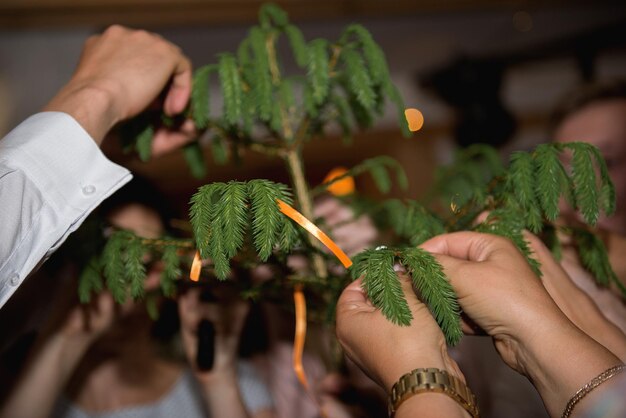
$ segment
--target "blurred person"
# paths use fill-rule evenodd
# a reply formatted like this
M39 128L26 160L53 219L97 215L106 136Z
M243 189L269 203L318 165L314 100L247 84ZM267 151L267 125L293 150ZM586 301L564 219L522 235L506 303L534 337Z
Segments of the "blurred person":
M485 333L491 337L499 355L507 365L530 380L540 394L550 416L559 417L580 388L595 380L599 381L574 407L575 415L587 410L590 415L607 406L604 402L609 399L610 407L618 407L615 418L626 412L623 399L614 396L614 389L626 387L624 366L617 355L580 329L580 322L573 323L553 300L514 245L504 238L471 232L460 232L436 237L424 243L422 248L432 253L443 266L455 291L466 318L462 323L465 334ZM391 324L368 299L358 279L344 290L337 307L337 335L347 354L375 381L389 393L400 377L416 368L436 368L465 383L463 372L448 352L444 336L427 308L416 296L409 278L398 273L414 319L409 327ZM450 395L428 391L407 396L396 411L396 417L470 417L468 411ZM556 276L565 274L538 240L533 240L533 244L549 267L543 282L557 282L563 279ZM624 355L624 335L615 327L607 326L604 334L599 334L609 346L609 339L618 342L612 347ZM596 324L607 324L597 308L588 310L581 320ZM602 373L608 370L611 377Z
M589 143L597 147L607 164L609 174L615 186L616 196L616 213L610 217L601 217L597 224L599 228L616 233L622 236L626 236L626 81L617 82L592 84L579 88L567 95L556 109L552 118L552 130L553 140L558 143L565 143L579 141Z
M30 418L41 417L78 418L90 416L121 417L144 417L175 416L196 417L215 416L268 418L274 416L271 397L251 363L238 360L237 355L240 336L249 305L226 292L221 292L221 303L202 302L199 287L192 287L178 297L178 312L182 342L188 367L170 356L164 356L154 338L152 322L143 304L130 301L117 306L109 292L101 292L88 307L72 305L39 341L21 376L0 413L3 418ZM159 200L157 192L135 180L106 202L103 208L111 225L117 228L130 230L143 237L158 238L164 231L163 212L146 204ZM208 371L200 370L196 363L198 342L197 331L201 319L209 319L215 326L215 351L213 368ZM157 263L151 263L148 268L145 286L148 292L157 288L162 267Z
M328 414L329 418L355 417L376 417L381 410L380 404L373 396L363 397L377 391L368 378L361 378L362 374L358 368L352 367L347 376L330 372L322 359L325 355L327 361L333 336L328 327L310 323L307 332L307 345L303 358L303 365L312 388L312 393ZM281 418L311 418L319 416L318 405L311 399L298 380L293 368L293 349L294 327L293 313L276 304L260 302L266 318L268 346L263 356L262 362L276 406L276 413ZM326 196L314 201L314 210L315 222L350 256L355 254L371 246L377 237L377 231L370 218L364 215L355 218L352 209L335 197ZM291 270L298 272L308 269L305 257L289 256L288 265ZM267 280L271 278L271 272L262 266L253 272L257 280Z
M36 267L61 245L68 235L77 229L90 212L132 177L127 170L109 161L99 149L108 131L118 122L133 117L149 106L163 93L162 110L169 115L179 114L184 110L190 97L192 72L191 63L179 48L157 35L144 31L112 26L101 34L90 37L85 43L77 68L69 81L39 113L27 119L0 140L0 267L0 308ZM160 155L189 141L193 137L194 125L188 120L179 131L159 130L154 137L153 155Z
M612 217L602 217L598 220L597 227L607 247L611 264L621 282L626 284L626 259L622 256L626 250L626 81L593 84L579 88L568 95L557 108L552 119L552 128L554 141L560 143L579 141L586 142L596 146L607 163L609 174L615 186L616 198L616 211ZM626 333L626 306L619 290L599 287L588 272L582 268L575 248L568 241L563 254L562 265L576 284L593 298L607 317ZM566 208L566 216L573 217L571 213Z

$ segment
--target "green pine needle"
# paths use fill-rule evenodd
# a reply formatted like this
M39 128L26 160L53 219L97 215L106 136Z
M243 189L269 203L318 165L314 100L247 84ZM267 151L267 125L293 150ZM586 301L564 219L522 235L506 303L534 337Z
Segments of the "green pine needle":
M384 248L376 250L367 250L362 258L358 258L356 262L363 262L364 266L359 266L353 267L355 271L361 272L363 279L362 285L369 298L373 305L380 309L384 316L395 324L405 326L409 325L413 317L403 293L401 284L393 268L395 260L394 251Z
M289 22L287 14L282 8L273 3L264 3L259 10L259 20L262 27L266 29L272 27L272 20L276 26L281 27L287 26Z
M397 119L402 135L407 138L411 137L413 135L409 129L408 122L405 115L405 111L406 107L401 95L398 90L392 82L390 81L383 84L383 90L387 96L396 107Z
M379 85L384 84L389 78L389 72L384 54L367 29L361 25L357 24L352 24L343 32L346 34L354 34L358 40L362 49L368 69L374 84Z
M559 181L559 174L561 171L561 164L558 149L548 144L544 144L537 147L534 153L534 158L536 173L535 192L545 216L550 221L556 220L559 214L559 201L561 189L561 185Z
M228 151L224 140L220 137L216 135L212 138L211 145L212 154L214 162L218 165L223 165L227 163L229 158Z
M374 92L372 79L371 79L367 68L359 53L346 47L342 52L341 58L345 66L345 71L347 78L347 85L351 94L355 97L359 104L365 109L369 110L374 108L376 104L376 93Z
M305 39L302 33L296 26L292 25L287 25L284 30L289 42L291 48L293 52L294 58L298 66L302 68L306 66L308 61L308 47L306 43Z
M507 186L509 191L516 199L523 211L522 213L526 220L526 224L530 230L536 233L540 232L543 226L543 221L538 200L535 193L535 180L533 160L530 154L525 152L516 152L511 155L511 160L507 182Z
M311 88L311 98L315 106L322 104L326 99L329 93L329 71L328 42L323 39L315 39L309 44L308 51L308 58L307 67L309 84Z
M115 301L121 304L125 302L127 298L127 290L125 277L124 254L125 247L128 240L128 232L124 231L115 231L109 238L103 250L102 256L103 270L106 281L107 287L110 291Z
M154 129L152 125L147 125L144 130L139 133L136 140L136 149L141 160L141 161L145 162L149 161L151 157L152 147L152 143L154 136Z
M572 167L572 176L574 183L576 200L579 208L586 222L594 226L599 216L598 195L595 171L591 156L591 150L582 143L571 143L566 145L571 146L573 150Z
M411 245L416 246L435 236L446 232L443 222L424 207L416 201L407 201L407 209L404 214L405 216L401 236L410 238Z
M215 183L201 186L192 197L190 201L190 220L193 230L197 248L202 258L208 258L209 254L210 238L211 234L210 230L211 226L211 213L213 206L215 197L219 192L223 184L221 183Z
M484 222L474 227L475 231L484 233L488 233L501 236L510 239L525 257L533 271L538 277L542 277L541 267L540 263L532 255L532 251L523 235L524 225L522 213L518 210L510 207L497 209L492 211Z
M194 74L191 98L192 116L196 128L200 129L204 129L208 126L210 113L210 74L218 68L214 65L207 65L196 70Z
M243 40L239 45L237 51L237 60L241 66L247 69L254 63L250 54L250 45L251 41L249 37Z
M180 267L181 260L177 253L178 247L169 245L164 247L162 255L163 266L163 270L161 274L160 282L162 291L165 296L170 297L174 295L175 291L175 282L182 274Z
M222 87L224 106L224 119L227 124L233 126L238 123L242 115L242 88L240 76L235 57L229 53L222 53L219 58L218 68L220 83Z
M588 231L580 229L573 229L573 237L578 249L579 256L583 265L593 276L600 286L609 286L611 282L618 283L619 279L613 270L609 261L606 247L600 238Z
M589 144L589 147L594 157L600 173L600 179L601 183L599 204L606 216L610 216L614 214L616 207L616 203L615 188L608 171L607 165L598 148Z
M288 218L284 217L279 239L280 251L285 254L289 254L295 248L301 245L302 240L301 240L298 227Z
M100 292L103 288L101 273L101 269L99 257L93 256L82 270L79 280L78 291L80 303L90 303L92 292Z
M282 190L274 183L264 180L253 180L248 183L248 192L251 204L252 216L252 229L255 247L261 260L266 261L272 253L274 246L278 244L279 233L283 223L283 216L279 211L276 199L284 199L285 197Z
M250 31L251 48L254 54L253 77L250 81L259 117L263 121L269 121L272 113L273 102L272 91L272 80L270 71L269 58L267 50L267 33L262 30L258 27L253 27Z
M242 246L244 241L244 236L247 224L247 210L246 205L247 193L246 184L241 182L231 181L225 185L217 206L216 218L220 223L221 233L223 234L224 250L227 257L231 258L236 255L239 250Z
M443 268L431 254L419 248L404 248L399 259L410 274L415 285L443 332L449 345L454 346L460 341L462 335L460 316L460 309L456 294L443 271Z
M144 250L138 237L133 236L127 243L124 260L125 268L125 272L127 277L127 281L130 285L131 298L136 299L144 296L144 283L146 275L146 270L143 262Z
M197 142L192 142L183 146L183 154L191 173L194 178L201 179L207 176L207 169L202 150L201 145Z

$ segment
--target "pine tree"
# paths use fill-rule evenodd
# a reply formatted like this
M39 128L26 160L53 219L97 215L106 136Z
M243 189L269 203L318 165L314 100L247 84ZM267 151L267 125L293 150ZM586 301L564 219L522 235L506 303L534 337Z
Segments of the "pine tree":
M245 182L210 183L199 188L191 199L189 218L193 232L192 239L145 239L125 230L112 233L102 252L91 259L81 277L79 292L82 301L106 286L118 302L143 296L142 282L146 272L140 260L146 252L163 261L162 292L170 296L175 290L174 282L189 266L194 247L207 262L202 275L220 280L233 279L232 271L249 270L262 263L277 265L275 278L262 286L249 285L243 293L246 297L283 296L285 287L305 286L321 303L322 316L330 318L340 291L352 279L363 277L363 286L372 302L392 322L406 326L412 319L393 265L402 264L452 346L461 339L460 312L456 295L437 260L416 246L437 234L462 230L474 230L508 237L519 248L539 277L542 270L523 237L524 228L541 235L558 255L559 249L556 231L571 233L579 247L583 264L603 285L620 284L612 270L602 242L587 229L573 229L556 225L561 197L582 214L588 226L593 226L602 212L609 216L614 210L615 193L605 165L596 147L582 143L540 145L532 152L516 152L505 166L493 148L477 144L459 153L454 163L438 171L434 188L424 201L390 199L373 203L354 195L344 198L357 214L368 213L377 223L378 227L391 233L387 244L355 255L350 271L337 275L337 261L319 249L319 244L278 211L277 199L296 206L305 217L313 220L312 199L346 176L371 175L380 191L387 194L394 183L405 189L408 181L402 167L388 155L369 159L329 182L309 189L301 154L304 144L323 134L325 127L336 123L347 140L355 129L369 127L381 113L387 99L396 105L400 129L408 135L402 99L391 81L384 54L365 27L351 24L336 42L318 39L308 41L279 7L269 4L259 10L259 25L252 27L236 52L219 54L216 63L201 67L195 71L190 105L185 114L193 119L201 137L211 138L212 156L220 165L247 149L282 160L291 177L291 187L262 179ZM125 148L136 150L142 160L148 159L155 118L143 116L131 121L125 130ZM199 141L185 147L184 154L192 173L200 178L208 175ZM290 46L293 60L304 74L285 75L276 44L283 37ZM312 272L293 272L286 268L286 256L295 253L307 256ZM210 108L209 92L217 82L223 107L220 112ZM572 153L570 167L562 165L562 154ZM477 225L475 220L483 211L489 214Z

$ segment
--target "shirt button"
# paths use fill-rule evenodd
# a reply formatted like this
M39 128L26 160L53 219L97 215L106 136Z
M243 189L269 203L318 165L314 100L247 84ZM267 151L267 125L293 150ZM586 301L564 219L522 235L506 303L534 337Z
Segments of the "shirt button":
M16 286L19 285L20 281L20 278L18 274L16 272L10 279L10 283L12 286Z
M87 185L82 188L82 190L83 194L87 195L91 195L92 194L96 191L96 187L93 185Z

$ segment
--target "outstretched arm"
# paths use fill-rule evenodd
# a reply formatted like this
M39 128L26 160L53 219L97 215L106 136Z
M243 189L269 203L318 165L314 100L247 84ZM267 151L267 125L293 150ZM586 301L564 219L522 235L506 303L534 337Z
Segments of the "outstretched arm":
M99 146L108 130L117 122L135 115L151 104L165 88L166 94L164 109L169 114L180 113L185 107L191 91L191 67L188 60L178 48L154 34L113 26L100 35L90 38L86 43L78 66L72 78L47 105L44 112L30 117L0 141L0 237L0 307L4 304L22 282L39 263L59 247L71 232L77 229L90 212L131 178L129 171L111 162L100 151ZM153 154L157 155L178 146L190 138L189 123L184 126L188 133L161 131L155 136Z

